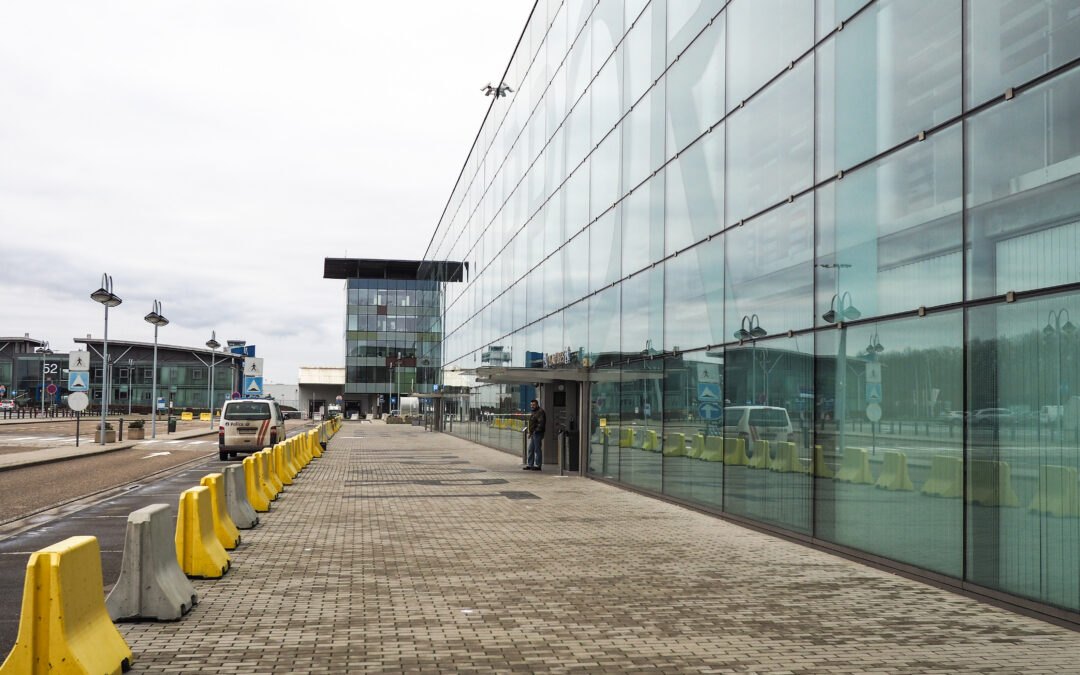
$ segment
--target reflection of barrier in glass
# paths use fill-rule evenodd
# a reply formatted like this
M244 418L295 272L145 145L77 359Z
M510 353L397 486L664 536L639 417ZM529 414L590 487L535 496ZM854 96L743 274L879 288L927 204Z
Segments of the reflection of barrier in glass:
M663 455L673 457L686 456L687 453L684 433L671 433L664 439L663 450Z
M874 480L869 467L867 451L863 448L853 447L846 447L841 466L836 475L836 480L846 482L861 484L874 484Z
M878 488L894 491L913 491L914 487L909 477L905 453L886 451L883 456L883 465L881 473L875 485Z
M758 469L765 469L769 468L770 460L770 449L768 440L755 440L752 444L752 454L746 465L751 468Z
M968 502L988 506L1019 506L1019 501L1012 487L1010 466L1005 462L985 460L970 460L968 464L969 478Z
M813 475L816 477L834 479L834 475L824 458L823 449L821 445L814 445Z
M696 459L701 459L703 454L705 453L705 436L702 434L695 434L692 440L691 446L687 454L688 457Z
M630 428L624 428L620 430L619 448L627 447L633 447L635 439L634 429Z
M735 437L724 437L724 463L728 465L740 465L744 466L748 464L748 459L745 450L745 444L744 439Z
M1080 517L1080 495L1078 495L1078 473L1076 468L1050 465L1045 465L1040 467L1037 492L1029 507L1029 511L1049 514L1060 517Z
M933 457L931 462L930 475L920 491L924 495L951 498L960 498L963 494L963 463L961 458L937 455Z
M643 441L642 450L655 452L660 451L658 438L656 432L653 430L646 430L644 439Z
M713 462L720 462L724 460L723 451L724 440L723 437L707 435L705 438L705 448L701 457L702 460Z
M810 471L798 460L797 449L795 444L791 442L780 442L776 444L775 452L776 456L773 460L769 467L773 471L789 473L807 473Z

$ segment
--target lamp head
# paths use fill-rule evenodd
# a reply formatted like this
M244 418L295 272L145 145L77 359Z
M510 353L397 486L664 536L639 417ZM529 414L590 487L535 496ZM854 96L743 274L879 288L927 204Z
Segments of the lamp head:
M823 320L831 324L836 322L837 318L835 309L830 308L827 312L822 315Z

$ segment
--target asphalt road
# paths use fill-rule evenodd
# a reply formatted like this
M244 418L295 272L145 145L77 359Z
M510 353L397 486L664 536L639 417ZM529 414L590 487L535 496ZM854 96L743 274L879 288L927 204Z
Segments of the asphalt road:
M0 424L0 454L26 451L35 447L52 447L58 444L74 443L77 422L73 419L56 419L48 421ZM83 418L78 425L80 443L93 443L96 429L101 418ZM184 432L206 427L208 433L212 432L208 422L196 420L186 422L177 420L177 432ZM159 417L157 426L158 440L169 440L166 421ZM124 417L124 438L127 439L127 422L133 419L141 419L140 416ZM145 431L146 437L150 437L150 423L147 418ZM109 420L116 429L119 423L119 419L110 417ZM5 520L0 516L0 522Z
M206 442L211 436L184 440L172 445L157 443L115 452L0 472L0 558L0 661L10 652L17 636L26 564L31 553L71 536L90 535L98 537L101 553L103 581L107 593L119 575L127 514L150 504L163 503L169 506L175 520L180 492L199 484L203 475L222 471L225 466L237 463L218 461L216 442ZM290 437L310 428L310 424L298 422L287 431ZM4 531L17 533L7 537Z

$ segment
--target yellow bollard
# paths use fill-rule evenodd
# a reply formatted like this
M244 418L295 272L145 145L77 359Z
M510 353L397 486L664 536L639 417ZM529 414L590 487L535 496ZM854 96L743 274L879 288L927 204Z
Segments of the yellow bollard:
M181 494L176 529L175 542L178 561L182 570L189 576L207 578L218 578L224 575L231 565L231 559L214 532L213 514L209 487L200 486L186 490Z
M225 549L235 549L240 542L241 536L227 509L225 498L223 473L213 473L202 477L200 484L210 489L210 494L215 535Z
M749 461L745 451L745 444L744 439L736 437L724 437L724 463L728 465L747 465Z
M258 472L258 461L254 456L250 456L243 459L242 463L244 472L246 493L248 499L255 511L262 512L267 512L270 508L269 500L262 488Z
M914 487L908 475L906 459L906 454L893 451L885 451L883 455L883 464L881 472L875 486L882 489L897 491L913 491Z
M768 469L771 459L769 442L766 440L756 440L752 442L752 455L747 463L750 468L759 469Z
M874 480L869 467L867 451L863 448L853 447L846 447L841 465L836 475L836 480L860 484L874 484Z
M271 480L270 463L267 450L262 450L253 455L257 461L260 484L269 501L275 501L280 491Z
M963 460L959 457L941 456L932 457L930 475L920 491L924 495L951 498L959 498L963 496Z
M827 478L831 479L834 478L834 474L824 459L823 449L821 445L814 445L815 451L813 465L813 472L815 477Z
M685 442L685 435L681 433L670 433L664 440L662 452L664 456L674 457L687 456L687 452Z
M67 673L87 673L117 675L129 669L134 660L131 650L109 617L105 606L99 546L96 537L76 535L31 554L26 571L18 633L14 647L0 667L0 675L37 675Z

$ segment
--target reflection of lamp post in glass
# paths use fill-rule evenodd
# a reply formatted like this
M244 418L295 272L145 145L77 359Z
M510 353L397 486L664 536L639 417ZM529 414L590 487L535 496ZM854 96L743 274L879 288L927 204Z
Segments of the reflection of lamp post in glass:
M42 382L40 394L41 396L41 413L43 417L45 413L46 363L46 355L50 355L54 353L49 347L49 341L44 341L42 345L36 348L35 347L35 352L42 354Z
M156 438L157 383L157 354L158 328L163 327L169 323L167 319L161 315L161 304L158 300L154 300L151 313L147 314L143 319L154 326L154 341L152 375L152 387L151 416L152 420L151 429L151 438Z
M1071 323L1068 311L1064 308L1055 311L1051 310L1048 314L1048 320L1043 332L1048 339L1052 336L1057 335L1057 378L1055 416L1057 422L1058 442L1062 441L1063 411L1061 399L1062 388L1066 383L1061 382L1063 369L1062 360L1062 340L1065 335L1073 335L1077 328ZM1066 318L1065 323L1061 323L1062 317Z
M212 331L212 338L206 342L206 346L211 350L211 360L209 370L209 385L208 404L210 420L210 426L212 430L214 426L213 415L213 401L214 369L216 354L216 349L220 348L220 343L216 339L216 332Z
M839 431L839 452L843 453L846 447L845 431L846 417L846 327L843 320L855 320L861 316L861 312L852 304L850 291L842 294L834 294L830 302L830 309L821 316L826 322L836 325L840 331L840 340L837 360L835 406L837 423Z
M758 315L753 314L743 316L741 321L740 328L734 333L734 337L742 343L745 339L753 341L767 335L767 331L761 328ZM756 344L752 342L751 368L752 382L752 403L756 398Z
M109 371L107 333L108 325L108 309L119 305L123 301L112 292L112 277L103 273L101 287L90 295L92 299L104 305L105 309L103 349L102 413L100 433L100 443L104 446L106 437L106 420L109 398Z

